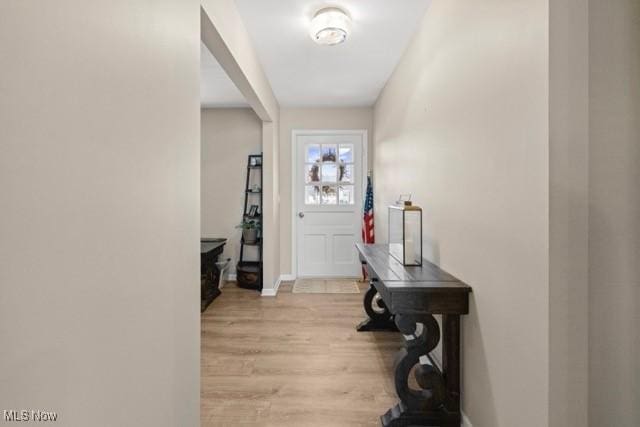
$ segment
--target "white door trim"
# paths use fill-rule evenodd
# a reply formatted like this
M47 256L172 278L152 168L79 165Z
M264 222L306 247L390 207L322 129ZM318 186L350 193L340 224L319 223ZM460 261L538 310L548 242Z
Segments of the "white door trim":
M342 135L362 135L362 190L361 205L357 207L361 213L363 208L362 204L366 199L366 191L368 171L368 131L365 129L346 129L314 130L294 129L291 133L292 156L291 157L291 255L291 274L289 277L294 281L297 277L297 228L295 218L297 214L297 196L295 191L297 179L296 171L297 165L298 150L297 137L302 136L331 135L339 134Z

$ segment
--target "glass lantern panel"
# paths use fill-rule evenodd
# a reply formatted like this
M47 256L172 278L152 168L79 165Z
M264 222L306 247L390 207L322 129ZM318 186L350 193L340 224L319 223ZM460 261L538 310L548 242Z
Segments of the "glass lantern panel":
M422 212L420 208L410 206L406 207L389 206L389 251L392 256L401 263L406 266L415 266L422 265Z
M389 206L389 251L391 255L395 257L398 261L403 262L403 211Z
M421 210L406 210L404 213L404 263L406 265L421 265L422 254L421 251Z

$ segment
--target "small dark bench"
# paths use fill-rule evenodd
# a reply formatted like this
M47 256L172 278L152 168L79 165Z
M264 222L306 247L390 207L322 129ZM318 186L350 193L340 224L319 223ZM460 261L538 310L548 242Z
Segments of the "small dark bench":
M204 312L211 303L221 293L219 286L220 271L216 265L219 257L223 252L224 247L226 243L226 239L222 238L201 238L201 312Z

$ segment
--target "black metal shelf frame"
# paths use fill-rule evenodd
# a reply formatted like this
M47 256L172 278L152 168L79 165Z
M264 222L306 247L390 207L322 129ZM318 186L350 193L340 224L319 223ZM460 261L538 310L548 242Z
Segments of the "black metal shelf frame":
M263 256L262 223L263 207L263 198L262 194L263 176L262 167L263 155L248 155L243 216L243 220L251 220L260 222L260 229L258 235L258 240L254 243L247 243L241 237L240 256L237 266L237 281L239 286L258 290L262 290ZM250 246L257 247L258 255L258 260L245 260L245 246ZM255 200L255 196L259 196L258 203L258 215L249 215L249 197L252 197L252 205ZM252 173L259 173L260 191L253 191L250 187Z

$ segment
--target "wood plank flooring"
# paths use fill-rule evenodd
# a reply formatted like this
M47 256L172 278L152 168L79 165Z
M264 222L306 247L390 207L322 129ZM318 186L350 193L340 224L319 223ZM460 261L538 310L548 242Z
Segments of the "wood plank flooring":
M357 333L354 328L365 316L362 306L362 294L291 294L291 284L283 284L276 298L260 297L258 292L240 289L230 282L202 316L201 347L201 423L202 427L221 426L307 426L340 427L379 426L379 416L397 402L391 374L394 355L401 345L400 334L387 332Z

